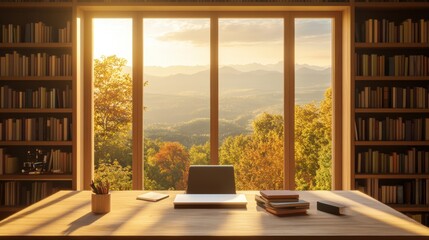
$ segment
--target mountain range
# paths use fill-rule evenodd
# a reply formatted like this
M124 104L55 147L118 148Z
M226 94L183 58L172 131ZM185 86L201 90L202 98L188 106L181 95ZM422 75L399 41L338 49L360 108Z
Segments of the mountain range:
M164 141L179 141L187 147L197 143L201 144L207 141L209 135L210 103L210 74L208 66L172 66L170 67L145 67L144 80L148 83L144 90L144 104L146 108L144 113L145 137L158 138ZM250 122L259 114L265 112L279 114L283 114L283 62L278 63L265 65L259 64L236 65L224 66L219 69L219 132L221 141L226 136L251 132ZM303 104L311 102L320 102L326 89L330 87L331 77L331 68L306 65L296 65L295 80L295 104ZM130 72L130 68L125 70Z
M145 119L147 124L158 123L173 123L189 121L193 119L209 117L209 83L210 73L208 69L191 74L176 74L165 76L154 76L149 73L144 75L144 79L148 82L144 92L144 103L147 110ZM219 111L220 117L229 120L239 119L245 116L253 117L264 111L276 113L281 113L283 108L283 72L260 69L248 71L240 71L232 67L222 67L219 71ZM322 100L324 92L330 85L331 69L318 69L302 66L296 70L295 85L295 100L297 104L302 104Z

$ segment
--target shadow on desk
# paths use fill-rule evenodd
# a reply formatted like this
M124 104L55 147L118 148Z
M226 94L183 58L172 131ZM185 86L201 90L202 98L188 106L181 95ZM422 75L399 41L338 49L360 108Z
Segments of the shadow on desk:
M6 224L13 222L15 220L20 219L35 212L39 211L45 208L49 207L54 204L61 202L66 199L78 194L79 193L75 191L72 191L68 192L62 196L57 198L53 198L51 201L52 196L45 199L42 204L38 203L36 203L30 206L38 205L39 204L41 206L36 206L31 208L31 210L26 210L30 207L28 207L22 210L16 214L4 220L0 223L0 227L1 227Z

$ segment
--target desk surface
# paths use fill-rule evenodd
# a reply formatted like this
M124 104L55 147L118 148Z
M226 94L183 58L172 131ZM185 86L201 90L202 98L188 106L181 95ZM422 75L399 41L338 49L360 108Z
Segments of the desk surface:
M36 239L120 239L125 236L129 239L167 239L193 237L200 240L202 235L212 239L220 238L231 239L243 239L247 237L251 239L274 239L286 236L290 239L334 239L362 239L363 235L367 239L392 239L429 239L429 229L387 206L357 191L309 191L300 193L300 198L310 202L310 208L307 215L299 216L278 217L270 214L256 206L254 199L255 192L245 192L248 202L247 209L174 209L173 202L176 192L168 192L170 197L159 202L148 202L136 200L136 196L144 191L112 192L112 209L110 213L103 215L91 214L90 191L61 191L19 212L0 222L0 239L10 239L14 236L19 240L23 236L29 236ZM316 211L316 201L322 199L337 202L347 206L345 216L338 216Z

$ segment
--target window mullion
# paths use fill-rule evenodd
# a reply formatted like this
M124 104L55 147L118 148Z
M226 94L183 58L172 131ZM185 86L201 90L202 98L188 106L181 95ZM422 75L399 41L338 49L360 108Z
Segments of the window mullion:
M295 189L295 182L294 137L294 96L295 98L294 74L294 18L287 12L284 19L284 176L284 189Z
M219 18L216 16L212 16L210 20L210 164L215 165L219 164L219 80L218 55L219 51L218 40L219 42L218 35L219 33L218 28L218 24Z
M133 93L132 100L133 98L132 129L132 145L133 143L132 152L133 150L132 159L133 189L143 189L143 181L144 177L143 168L144 141L143 130L143 84L144 86L143 77L143 20L139 14L135 14L133 18L133 68L132 72L133 76Z

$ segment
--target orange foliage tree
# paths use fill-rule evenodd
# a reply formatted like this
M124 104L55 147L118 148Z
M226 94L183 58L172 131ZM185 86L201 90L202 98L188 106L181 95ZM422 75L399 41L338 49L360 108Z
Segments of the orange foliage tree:
M186 183L187 181L190 162L189 154L183 145L177 142L164 142L160 147L159 151L155 155L149 159L148 165L145 166L152 169L147 171L148 174L153 175L148 177L156 180L156 184L159 189L170 189L181 190L185 189Z

